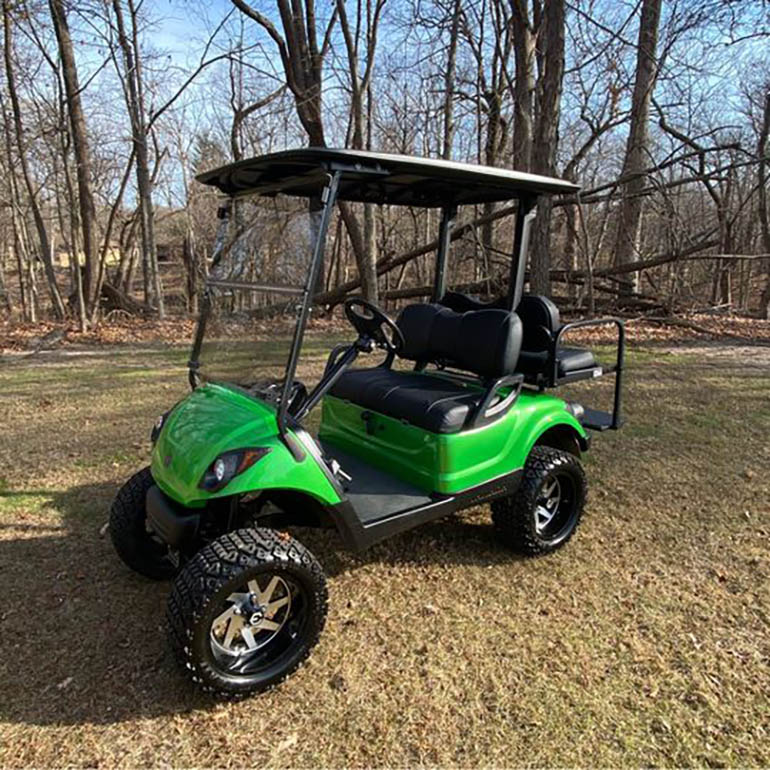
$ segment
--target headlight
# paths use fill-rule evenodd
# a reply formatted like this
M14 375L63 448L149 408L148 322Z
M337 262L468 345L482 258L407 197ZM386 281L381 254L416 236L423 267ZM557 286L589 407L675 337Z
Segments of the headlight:
M198 487L211 492L218 491L224 487L235 477L252 466L260 459L270 452L271 448L248 448L226 452L216 458L206 471Z

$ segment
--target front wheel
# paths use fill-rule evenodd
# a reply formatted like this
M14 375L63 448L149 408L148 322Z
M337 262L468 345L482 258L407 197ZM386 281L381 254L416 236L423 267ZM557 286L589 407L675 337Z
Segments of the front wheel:
M159 539L147 526L147 517L145 500L147 492L155 483L148 466L135 474L120 488L111 507L109 517L109 530L114 547L121 560L130 568L146 577L157 580L171 579L176 573L177 568L171 558L168 546Z
M585 474L578 458L567 452L544 446L534 446L525 464L523 478L517 491L513 496L492 502L493 523L505 542L515 550L528 555L536 555L548 553L565 544L573 535L579 523L585 502L587 484Z
M207 691L225 697L241 697L271 688L286 678L301 665L317 642L324 625L327 611L327 591L323 570L311 553L292 537L268 529L252 528L238 530L222 536L205 546L188 562L176 578L167 604L167 616L171 642L175 655L193 681Z

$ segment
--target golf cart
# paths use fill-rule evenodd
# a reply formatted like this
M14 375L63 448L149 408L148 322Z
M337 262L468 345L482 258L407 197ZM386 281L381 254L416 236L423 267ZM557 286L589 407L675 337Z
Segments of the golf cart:
M223 193L215 246L189 365L191 392L158 420L152 431L152 462L123 485L110 510L110 532L117 553L130 568L150 578L174 580L167 608L171 645L190 677L204 689L231 698L275 686L298 667L316 643L326 620L327 594L323 571L314 556L284 529L293 525L336 528L345 546L356 550L465 508L489 503L501 543L528 555L544 554L565 545L579 524L587 485L580 461L591 432L619 428L624 340L623 322L609 318L561 325L556 307L548 298L523 294L529 228L539 195L575 192L577 186L560 180L494 168L412 157L328 149L305 149L265 155L206 172L197 179ZM318 358L320 378L312 388L297 379L301 360L326 344L307 329L335 204L343 202L349 217L360 202L432 209L439 224L431 300L405 305L395 320L361 297L349 298L343 305L354 338ZM509 284L502 298L486 303L447 287L447 264L458 207L517 200ZM561 345L570 329L606 323L617 327L617 363L603 369L588 350ZM550 389L612 373L616 377L612 412L589 409L551 394ZM289 311L271 327L262 321L260 297L281 298ZM270 363L282 323L292 336L281 366ZM316 438L303 426L318 404L322 412ZM385 359L360 368L352 365L375 352ZM241 339L244 330L252 330L262 343Z

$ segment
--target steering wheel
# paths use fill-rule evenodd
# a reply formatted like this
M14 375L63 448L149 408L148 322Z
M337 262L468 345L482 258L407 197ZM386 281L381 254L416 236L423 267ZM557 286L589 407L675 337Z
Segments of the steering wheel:
M371 340L378 346L393 354L399 353L403 349L405 342L402 332L396 324L386 314L373 304L360 297L355 297L345 300L344 308L347 319L356 330L361 338L366 338Z

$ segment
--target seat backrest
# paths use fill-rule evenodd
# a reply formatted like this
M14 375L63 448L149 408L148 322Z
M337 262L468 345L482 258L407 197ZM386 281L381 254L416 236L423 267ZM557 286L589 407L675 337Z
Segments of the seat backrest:
M473 310L492 309L505 309L505 298L501 297L488 302L484 302L467 294L450 290L446 292L438 303L460 313Z
M414 304L404 308L399 315L396 322L404 336L405 345L399 356L420 363L441 362L486 378L495 379L515 372L522 342L522 324L517 314L503 309L475 310L459 313L437 304Z
M558 309L554 303L546 297L539 295L523 295L516 310L521 320L523 329L522 349L528 351L541 351L549 349L551 340L560 327L560 318Z

